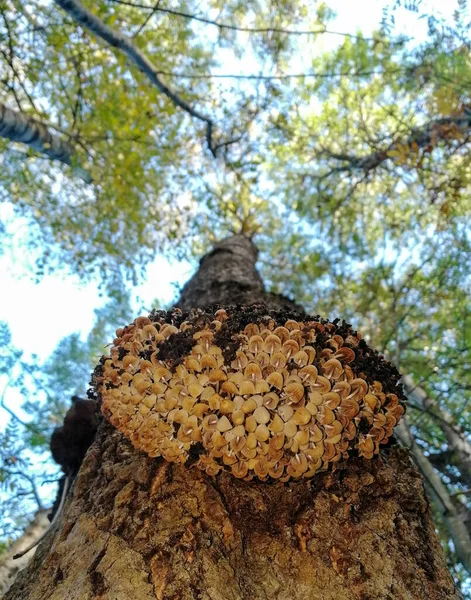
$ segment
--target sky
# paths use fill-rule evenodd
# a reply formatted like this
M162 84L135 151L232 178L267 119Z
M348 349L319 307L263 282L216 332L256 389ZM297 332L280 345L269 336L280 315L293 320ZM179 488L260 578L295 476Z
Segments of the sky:
M15 248L13 252L7 252L0 260L0 285L3 290L0 300L0 321L6 321L10 327L13 345L24 350L26 354L36 353L40 359L46 359L54 349L60 339L74 332L80 332L84 338L93 326L94 320L94 310L106 302L106 297L100 296L98 283L94 282L82 284L77 276L58 272L43 277L39 283L35 283L25 267L19 267L14 255L21 249ZM165 305L170 304L175 297L175 286L183 284L193 272L193 265L186 262L170 262L159 255L148 268L144 282L133 289L135 310L148 308L156 297ZM42 324L43 335L35 337L30 335L31 319Z
M48 357L62 338L74 332L79 332L85 339L94 322L94 310L105 302L106 298L100 297L97 282L81 283L77 277L61 270L43 277L38 283L32 279L29 267L30 260L21 244L21 231L24 224L21 220L13 218L10 206L0 206L0 216L5 218L8 230L16 237L16 241L0 258L0 319L7 322L11 330L13 346L23 350L25 357L35 353L42 361ZM176 297L176 286L181 286L191 275L197 263L179 262L170 262L161 255L148 267L144 282L133 289L136 312L142 312L142 307L149 307L156 296L166 306ZM381 20L383 7L388 3L383 0L330 0L327 5L337 11L338 17L328 28L343 32L355 33L359 28L366 34L377 28ZM399 12L395 22L403 33L421 39L426 33L426 22L418 22L410 12ZM450 5L442 0L430 0L421 4L421 10L438 14L446 4L447 13L451 14L454 4ZM343 38L336 36L321 36L321 50L328 50L340 43ZM41 336L30 336L31 322L41 323ZM18 400L17 395L7 390L6 399ZM5 423L5 417L0 409L0 426ZM4 386L0 379L0 390ZM228 72L232 66L227 65Z

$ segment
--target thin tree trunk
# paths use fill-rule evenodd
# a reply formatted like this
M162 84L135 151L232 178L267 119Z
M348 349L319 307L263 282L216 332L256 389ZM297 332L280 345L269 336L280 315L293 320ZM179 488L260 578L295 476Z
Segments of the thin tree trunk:
M443 410L429 397L424 389L420 386L415 384L410 375L404 375L403 378L404 387L407 394L419 408L430 412L435 419L437 426L441 429L447 440L448 444L448 450L450 454L450 461L461 473L463 484L467 487L471 487L471 445L466 435L459 426L454 423L454 419L448 412Z
M441 515L444 524L453 542L457 558L469 573L471 573L471 538L466 523L468 511L459 510L447 490L440 477L427 457L415 441L411 431L409 429L405 418L397 427L395 431L398 438L403 445L410 450L419 469L423 476L425 486L428 496L432 499L437 510Z
M8 549L0 558L0 596L6 593L21 570L25 568L30 562L35 550L33 549L19 559L13 560L14 555L23 551L39 539L47 529L49 525L49 521L47 515L49 511L45 509L42 509L37 511L32 522L26 527L23 533Z
M47 125L32 117L23 113L13 110L0 103L0 137L6 138L15 142L22 143L53 160L56 160L69 166L73 166L73 161L74 149L69 143L56 134L51 133ZM92 179L89 173L80 167L74 167L77 174L87 183L91 183Z
M132 444L107 422L103 423L82 465L57 534L49 549L45 543L25 576L19 578L5 598L9 600L127 600L134 598L141 600L455 600L461 597L448 573L424 493L422 480L406 450L393 446L382 451L381 457L373 460L350 458L333 472L321 473L311 478L287 482L236 479L226 471L211 477L199 469L150 457L133 449ZM182 307L204 303L269 301L279 299L266 294L254 267L257 252L251 242L238 236L222 243L203 259L199 273L185 286L180 303Z

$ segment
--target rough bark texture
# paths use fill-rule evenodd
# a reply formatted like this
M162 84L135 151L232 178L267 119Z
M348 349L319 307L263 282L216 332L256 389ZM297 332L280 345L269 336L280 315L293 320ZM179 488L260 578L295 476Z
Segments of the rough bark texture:
M198 272L191 278L183 288L177 306L184 310L206 306L216 303L224 305L263 303L270 309L289 308L298 312L304 312L301 306L296 304L283 296L266 292L261 278L255 267L258 254L258 250L251 240L242 235L235 235L216 244L213 250L201 259Z
M287 484L244 482L224 473L212 479L197 469L190 469L137 453L126 439L105 423L80 470L72 499L50 551L42 565L29 579L16 582L6 599L52 600L79 599L122 600L137 599L212 600L290 599L331 600L459 599L444 562L419 475L404 449L395 448L385 451L381 460L352 459L335 473Z
M107 423L102 423L77 477L70 499L50 548L45 541L25 575L18 578L5 600L156 600L457 600L461 597L448 572L433 525L421 478L405 449L386 448L376 460L353 459L337 466L335 472L320 474L311 479L286 483L237 480L226 472L211 478L199 470L147 457L133 449L130 443ZM254 266L256 252L252 243L237 237L220 245L202 261L200 271L184 288L180 306L219 302L228 304L268 300Z

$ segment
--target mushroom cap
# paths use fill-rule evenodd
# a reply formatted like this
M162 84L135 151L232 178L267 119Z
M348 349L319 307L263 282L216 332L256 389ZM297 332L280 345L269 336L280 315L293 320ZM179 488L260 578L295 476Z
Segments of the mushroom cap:
M352 454L371 459L390 438L393 428L403 413L404 396L398 371L363 341L348 323L282 311L268 311L263 305L199 310L184 314L179 309L152 312L148 317L140 317L126 327L118 329L108 357L103 357L94 374L94 383L104 416L138 448L153 457L162 456L168 461L184 463L189 460L213 476L223 469L238 478L282 481L310 477Z

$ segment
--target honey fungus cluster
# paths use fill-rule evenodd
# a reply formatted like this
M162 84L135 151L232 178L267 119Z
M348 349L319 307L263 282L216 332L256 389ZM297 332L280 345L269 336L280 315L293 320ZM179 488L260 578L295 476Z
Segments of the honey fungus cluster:
M153 457L163 456L168 461L185 463L189 458L210 475L216 475L222 468L238 478L266 480L270 478L286 481L292 478L310 477L352 453L371 459L387 441L404 409L400 402L403 397L397 371L375 352L345 322L340 326L318 318L287 319L278 313L254 313L250 322L250 312L221 308L211 313L198 310L184 316L177 308L170 313L160 312L136 319L133 324L118 330L109 358L104 359L95 377L104 416L138 448Z

